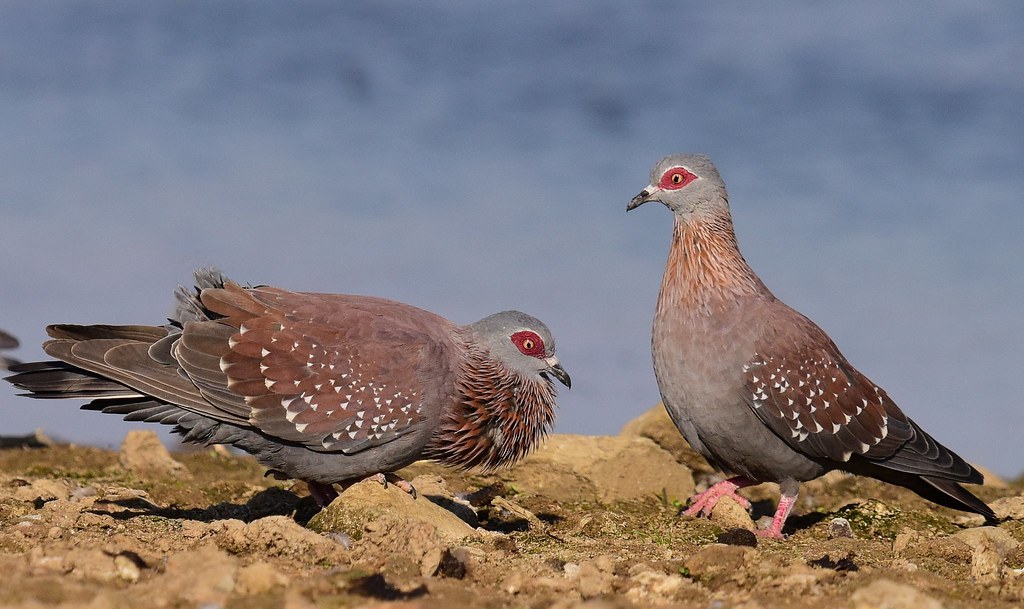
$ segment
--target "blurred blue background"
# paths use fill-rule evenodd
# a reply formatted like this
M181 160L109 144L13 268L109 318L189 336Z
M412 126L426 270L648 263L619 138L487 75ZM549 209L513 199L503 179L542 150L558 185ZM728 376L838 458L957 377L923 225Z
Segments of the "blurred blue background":
M1021 474L1021 364L1024 239L1024 4L1007 2L693 3L638 1L284 3L145 1L0 3L0 326L21 338L20 359L38 359L45 323L159 323L171 310L173 288L189 282L194 267L216 265L237 280L303 290L367 293L403 300L465 323L509 307L531 312L551 326L575 386L560 396L559 433L612 433L659 400L649 355L650 324L671 230L668 211L649 206L625 216L625 203L647 184L649 168L664 154L687 151L711 154L729 186L738 235L746 257L776 294L824 326L850 359L928 430L966 457L1005 475ZM116 444L130 426L117 418L77 411L77 404L25 401L2 385L2 435L43 427L55 437L103 445Z

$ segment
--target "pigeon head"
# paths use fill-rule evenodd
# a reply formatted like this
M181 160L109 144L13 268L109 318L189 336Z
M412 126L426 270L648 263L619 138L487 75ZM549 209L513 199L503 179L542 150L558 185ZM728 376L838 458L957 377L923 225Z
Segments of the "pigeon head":
M629 202L627 212L647 202L654 201L662 203L682 219L687 221L716 218L728 214L728 201L724 183L714 165L706 156L691 154L676 154L664 158L656 164L651 173L650 184Z
M527 377L542 376L546 378L550 375L554 377L567 387L571 387L571 379L555 355L555 341L550 331L544 323L534 317L518 311L505 311L488 316L468 327L478 335L479 341L488 348L492 356L499 360L511 369Z

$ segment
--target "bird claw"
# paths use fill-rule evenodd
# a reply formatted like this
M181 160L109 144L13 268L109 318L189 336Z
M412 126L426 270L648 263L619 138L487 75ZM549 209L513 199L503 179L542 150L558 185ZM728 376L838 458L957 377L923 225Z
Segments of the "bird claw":
M271 477L278 481L288 480L292 478L285 473L278 470L270 469L265 472L264 477Z
M418 493L413 485L396 474L392 473L379 473L369 477L378 481L386 489L390 483L407 493L414 499L418 499Z
M766 529L757 529L753 532L757 537L765 539L784 540L785 536L782 534L781 530L777 530L773 527Z
M691 506L685 510L684 515L696 517L701 515L709 517L720 499L727 496L731 498L746 510L751 510L751 502L735 492L739 489L750 484L745 478L738 477L718 482L706 490L691 497Z

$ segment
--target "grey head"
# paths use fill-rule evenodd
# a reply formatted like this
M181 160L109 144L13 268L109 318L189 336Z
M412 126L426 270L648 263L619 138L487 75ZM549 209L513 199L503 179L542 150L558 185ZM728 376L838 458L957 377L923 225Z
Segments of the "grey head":
M550 331L544 323L534 317L518 311L511 310L497 313L484 318L468 326L469 330L476 334L477 340L490 351L491 355L512 369L528 377L552 375L567 387L571 387L571 378L561 365L555 354L555 341Z
M626 209L631 210L649 201L661 202L678 216L686 220L708 219L725 216L729 213L727 192L723 181L714 165L707 156L695 154L676 154L665 157L656 164L651 172L649 185L629 202Z

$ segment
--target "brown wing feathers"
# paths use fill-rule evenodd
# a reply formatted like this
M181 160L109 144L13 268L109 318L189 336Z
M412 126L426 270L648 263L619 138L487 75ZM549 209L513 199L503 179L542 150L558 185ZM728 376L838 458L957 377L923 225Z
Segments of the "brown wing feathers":
M86 408L121 414L134 420L195 423L183 431L191 435L217 434L218 420L317 450L352 453L393 440L425 421L423 380L419 376L426 357L447 357L451 325L437 316L391 301L366 297L296 293L269 287L244 288L213 271L197 272L195 290L178 289L176 315L169 326L52 325L45 351L59 360L24 370L10 380L39 397L87 397L95 400Z
M761 419L792 447L810 456L849 464L852 469L860 459L877 466L906 473L967 482L980 481L981 475L960 458L934 440L904 414L886 393L849 364L823 332L817 341L808 342L829 347L799 347L790 342L790 349L778 349L769 355L759 355L746 366L746 387L750 404Z
M245 290L234 284L225 284L224 290L204 290L200 296L210 310L225 317L217 321L237 328L226 343L213 341L224 350L217 358L227 386L232 393L245 396L250 423L265 433L304 444L316 450L339 450L353 452L392 440L422 420L420 398L412 388L419 385L413 377L405 388L383 385L382 362L405 359L388 374L391 379L415 371L416 345L409 342L397 343L381 332L374 333L375 316L354 306L362 300L311 294L298 295L280 289L264 287ZM360 352L364 349L376 349L370 358ZM190 327L186 327L184 344L189 345Z

